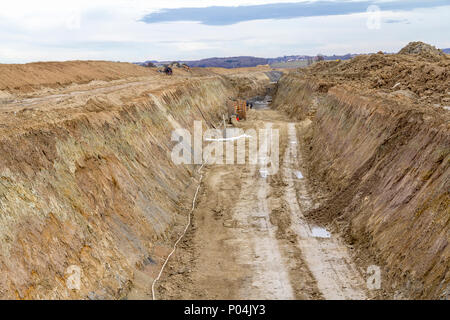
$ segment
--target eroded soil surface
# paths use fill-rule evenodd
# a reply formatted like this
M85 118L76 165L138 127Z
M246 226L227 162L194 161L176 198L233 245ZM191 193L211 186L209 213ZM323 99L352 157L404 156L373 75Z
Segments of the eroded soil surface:
M222 120L223 107L229 97L253 96L262 94L270 81L266 74L268 68L239 70L218 70L194 69L189 72L175 69L173 77L129 64L68 62L2 66L0 74L0 261L0 299L120 299L133 296L132 288L152 286L153 272L159 273L160 261L166 258L174 242L184 227L192 196L197 188L192 165L176 165L171 159L171 151L174 144L170 137L174 129L180 127L192 130L194 121L201 121L206 128ZM77 287L73 288L72 276L76 277Z
M308 181L301 174L303 157L300 152L301 134L310 125L311 121L293 122L274 110L261 108L257 110L251 110L248 120L236 124L245 130L267 128L277 129L279 133L279 150L280 158L279 169L275 172L264 164L251 165L248 160L245 165L205 165L201 194L193 214L193 223L186 236L170 260L156 289L157 299L370 299L361 271L353 264L349 250L336 234L317 237L302 213L314 206L314 201L308 191Z

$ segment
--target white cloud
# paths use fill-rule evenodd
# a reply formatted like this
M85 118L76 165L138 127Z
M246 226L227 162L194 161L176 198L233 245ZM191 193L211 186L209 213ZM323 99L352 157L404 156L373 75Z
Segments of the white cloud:
M51 0L31 1L17 0L0 2L0 63L26 62L40 60L98 59L130 61L157 60L194 59L215 56L251 55L269 57L291 54L341 54L352 52L396 51L409 41L420 40L442 47L450 47L450 41L446 33L450 28L450 7L416 10L404 12L382 12L382 22L380 30L369 30L366 25L367 17L366 13L341 16L314 17L282 20L271 20L249 21L227 26L208 26L191 22L148 24L137 21L147 13L161 8L172 7L223 5L248 5L278 2L290 2L294 0L222 0L216 1L194 0L149 1L143 0L99 0L57 1ZM406 21L410 23L385 23L386 19Z

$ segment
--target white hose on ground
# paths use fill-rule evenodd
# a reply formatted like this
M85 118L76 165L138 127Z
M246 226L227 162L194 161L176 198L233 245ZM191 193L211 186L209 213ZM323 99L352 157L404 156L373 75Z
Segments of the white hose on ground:
M192 206L191 210L188 215L188 222L183 232L176 242L175 243L171 252L170 252L161 268L161 269L158 275L154 280L152 283L152 299L156 301L155 286L156 282L159 280L164 270L164 269L173 253L174 253L178 244L185 235L191 223L191 216L195 208L195 204L197 197L201 184L204 175L200 175L200 177L198 185L192 202ZM201 171L205 164L207 164L208 159L206 159L202 164L198 170L198 174Z
M191 216L195 208L195 204L198 193L200 188L203 175L201 175L192 203L192 207L191 210L188 215L188 222L183 232L176 242L175 243L172 250L166 259L158 275L154 280L152 284L152 299L156 301L155 289L155 285L156 283L160 278L164 269L170 258L175 251L178 244L184 236L186 233L191 223Z
M216 138L218 139L209 138L203 139L206 141L232 141L237 140L241 138L252 138L252 136L245 134L243 134L238 136L227 138Z

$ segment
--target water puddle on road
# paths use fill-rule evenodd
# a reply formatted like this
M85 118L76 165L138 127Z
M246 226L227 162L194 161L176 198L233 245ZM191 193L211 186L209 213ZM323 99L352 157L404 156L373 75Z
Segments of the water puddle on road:
M268 174L268 170L262 169L259 170L259 171L262 178L267 178Z
M247 100L251 103L252 103L253 108L257 110L261 110L270 109L270 107L269 106L272 101L272 97L269 95L267 95L263 97L257 97Z
M331 236L331 235L325 228L319 227L312 227L311 230L311 235L316 238L330 238Z
M294 171L294 173L298 180L299 179L303 179L303 176L301 172L299 171Z

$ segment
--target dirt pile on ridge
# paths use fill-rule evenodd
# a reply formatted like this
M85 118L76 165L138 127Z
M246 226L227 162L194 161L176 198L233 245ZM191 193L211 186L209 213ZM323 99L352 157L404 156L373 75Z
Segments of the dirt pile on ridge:
M411 42L406 46L399 51L398 54L411 55L415 54L420 55L427 57L442 56L446 55L445 54L442 50L438 49L434 46L419 41L417 42Z
M450 252L448 237L449 232L450 134L450 79L450 60L447 54L434 61L419 54L386 54L361 55L349 61L322 62L283 77L279 82L273 105L298 120L310 118L312 123L310 132L304 135L307 169L304 176L315 183L319 194L325 194L323 203L307 214L310 219L345 234L348 243L358 249L362 269L367 268L367 263L380 266L383 275L382 286L387 298L448 299L450 286L449 270Z
M157 71L128 63L101 61L68 61L64 62L40 62L24 64L0 64L0 91L3 90L16 93L19 92L28 92L45 87L54 88L72 84L81 84L96 80L101 81L109 81L131 77L148 76L157 74Z
M384 97L392 97L405 100L418 105L438 106L450 106L450 57L446 55L434 55L432 60L426 55L410 55L400 54L388 55L380 53L370 55L362 55L347 61L340 61L320 62L307 69L299 70L305 77L319 81L322 87L321 91L325 92L332 87L344 84L362 90L369 90L368 94Z

